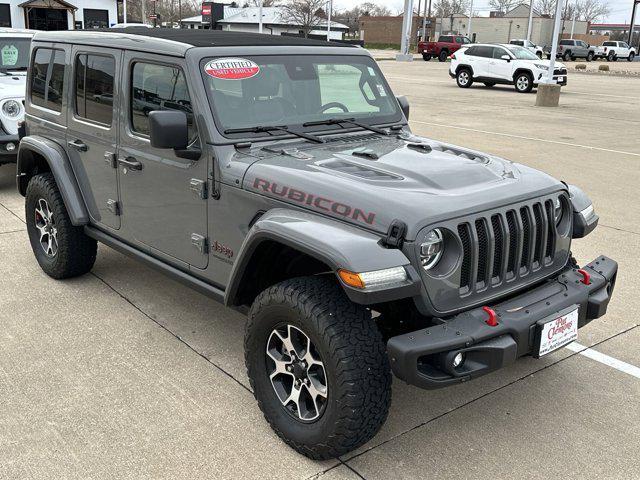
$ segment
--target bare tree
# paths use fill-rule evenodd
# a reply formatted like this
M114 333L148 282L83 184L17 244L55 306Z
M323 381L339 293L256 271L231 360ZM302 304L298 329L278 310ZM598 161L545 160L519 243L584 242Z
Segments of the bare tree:
M557 4L557 0L538 0L534 2L534 7L541 15L545 15L551 17L555 15L556 6Z
M489 4L492 9L503 13L507 13L521 3L519 0L490 0Z
M372 2L363 2L359 7L355 7L355 9L359 10L361 16L387 16L392 15L391 9L383 5L378 5Z
M434 5L435 16L443 18L448 17L455 14L468 14L470 4L469 0L437 0Z
M326 3L326 0L287 0L281 7L282 15L282 19L289 23L300 27L306 38L310 31L321 24L324 20L322 15L324 11L323 9Z
M581 0L577 2L576 8L578 19L583 21L592 22L596 20L607 16L610 14L611 10L609 3L601 0Z

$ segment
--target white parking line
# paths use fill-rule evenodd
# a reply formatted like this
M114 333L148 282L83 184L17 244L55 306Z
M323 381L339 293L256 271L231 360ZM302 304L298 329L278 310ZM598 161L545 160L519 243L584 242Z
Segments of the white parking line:
M427 122L415 120L411 120L410 123L415 123L442 127L456 129L506 137L533 141L567 146L592 150L640 157L640 153L636 153L609 149L598 147L572 143L524 136L499 132L495 132L453 125L431 122Z
M593 349L584 346L575 342L574 342L566 346L567 349L585 356L591 359L616 369L617 370L640 379L640 368L614 358Z

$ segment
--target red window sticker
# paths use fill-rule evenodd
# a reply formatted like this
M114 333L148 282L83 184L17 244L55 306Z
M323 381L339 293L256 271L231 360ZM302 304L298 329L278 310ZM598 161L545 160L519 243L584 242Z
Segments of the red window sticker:
M229 80L239 80L251 78L259 74L260 68L256 63L250 60L241 58L223 58L210 61L205 65L204 70L206 74L214 78Z

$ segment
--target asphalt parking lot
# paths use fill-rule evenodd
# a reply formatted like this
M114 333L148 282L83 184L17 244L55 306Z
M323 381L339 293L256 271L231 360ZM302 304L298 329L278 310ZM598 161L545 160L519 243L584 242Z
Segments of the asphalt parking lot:
M608 315L580 330L578 343L591 349L565 348L540 360L523 359L511 367L466 384L429 393L394 381L392 410L383 431L361 449L336 461L313 462L283 445L263 419L249 389L243 359L244 317L103 246L92 274L60 283L46 277L34 260L25 230L23 199L16 193L13 167L0 167L0 464L0 479L68 478L275 478L280 479L333 478L637 478L640 471L640 309L637 302L640 277L637 273L640 247L640 114L640 79L632 77L571 74L558 109L534 108L535 94L520 95L511 87L459 89L447 74L448 64L417 62L402 65L391 61L380 63L396 93L409 96L413 129L418 134L489 152L535 167L577 185L589 193L601 218L599 228L587 238L574 243L573 250L580 262L604 253L621 264L616 290Z

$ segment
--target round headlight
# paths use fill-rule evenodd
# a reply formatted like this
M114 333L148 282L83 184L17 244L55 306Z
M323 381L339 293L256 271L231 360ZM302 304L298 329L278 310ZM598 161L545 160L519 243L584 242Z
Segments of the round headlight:
M560 197L555 198L554 207L554 218L557 226L558 225L559 225L562 219L563 211L563 207L562 202Z
M8 100L2 104L2 112L8 117L14 118L20 115L21 111L21 107L20 103L14 100Z
M434 267L438 262L442 256L443 250L443 236L440 229L433 229L427 233L424 241L420 247L420 258L422 266L426 271Z

